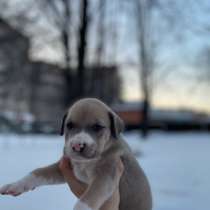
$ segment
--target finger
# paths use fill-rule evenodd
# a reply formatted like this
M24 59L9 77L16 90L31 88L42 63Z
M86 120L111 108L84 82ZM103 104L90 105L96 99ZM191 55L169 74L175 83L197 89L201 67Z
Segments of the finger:
M71 179L73 178L74 180L75 176L73 170L73 169L68 158L63 157L60 162L59 165L59 169L60 167L61 172L65 178L66 179Z
M72 167L70 159L66 157L64 157L62 161L65 167L71 168L72 170Z
M70 169L68 168L72 169L72 167L68 158L64 157L63 156L59 162L59 166L60 170L61 170Z
M62 167L61 170L62 173L65 178L66 179L75 178L75 176L72 168L68 167Z

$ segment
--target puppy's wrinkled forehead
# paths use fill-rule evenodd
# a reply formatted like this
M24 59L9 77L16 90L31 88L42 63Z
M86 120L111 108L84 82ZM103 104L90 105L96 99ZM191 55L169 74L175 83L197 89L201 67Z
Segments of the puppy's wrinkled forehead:
M105 126L109 126L110 123L108 113L109 111L107 106L101 102L95 99L85 99L77 102L69 109L67 117L67 121L69 121L69 120L79 125L83 126L92 124L97 123L101 124Z

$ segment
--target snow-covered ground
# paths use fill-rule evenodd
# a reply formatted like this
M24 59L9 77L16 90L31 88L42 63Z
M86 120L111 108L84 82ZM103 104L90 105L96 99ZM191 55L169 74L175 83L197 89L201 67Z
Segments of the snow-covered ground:
M148 141L141 141L137 133L128 133L124 135L136 154L142 154L137 158L145 171L149 179L152 188L154 203L154 210L210 210L210 134L204 133L171 134L165 133L154 133L149 137ZM18 179L36 167L43 166L59 159L62 153L63 139L59 137L45 136L28 136L0 135L0 186L4 184ZM76 199L69 190L66 184L65 185L51 186L42 187L18 197L0 196L0 210L69 210L73 209Z

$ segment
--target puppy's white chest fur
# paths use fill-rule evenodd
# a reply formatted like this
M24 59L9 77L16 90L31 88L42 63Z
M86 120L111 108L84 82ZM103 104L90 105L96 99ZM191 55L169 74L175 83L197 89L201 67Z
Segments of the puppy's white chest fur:
M81 181L87 184L89 184L91 181L94 173L95 167L95 163L82 163L74 162L73 164L73 168L75 176Z

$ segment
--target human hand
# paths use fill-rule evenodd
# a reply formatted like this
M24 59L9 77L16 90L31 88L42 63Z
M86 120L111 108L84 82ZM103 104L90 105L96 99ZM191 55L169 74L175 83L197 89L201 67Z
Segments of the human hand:
M84 183L80 181L75 177L71 163L69 158L63 157L62 157L59 163L59 168L64 177L65 180L68 184L71 190L75 195L76 197L80 198L85 191L86 191L87 187L88 186Z

